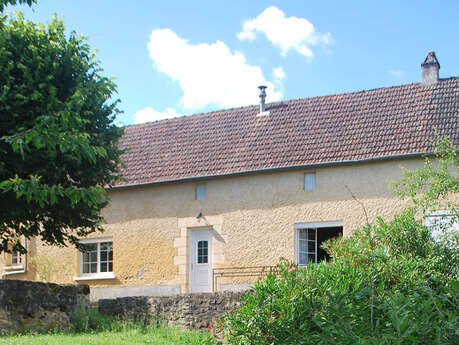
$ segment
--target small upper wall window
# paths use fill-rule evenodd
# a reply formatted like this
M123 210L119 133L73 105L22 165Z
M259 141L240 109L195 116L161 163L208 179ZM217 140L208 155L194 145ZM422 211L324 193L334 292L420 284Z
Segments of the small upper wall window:
M308 191L315 190L316 188L316 173L314 172L309 172L304 174L304 190Z
M206 185L205 183L201 183L196 186L196 200L204 200L206 197Z

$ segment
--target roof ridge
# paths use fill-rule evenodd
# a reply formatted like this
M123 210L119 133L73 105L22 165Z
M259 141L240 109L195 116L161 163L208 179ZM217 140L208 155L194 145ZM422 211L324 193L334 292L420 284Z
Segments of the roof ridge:
M300 101L305 100L309 100L320 99L329 97L333 97L345 95L357 94L374 91L386 89L390 89L404 87L408 87L417 85L421 85L421 82L414 82L410 83L378 87L374 88L352 91L341 92L323 95L319 95L308 97L302 97L290 99L281 100L273 102L266 103L266 107L268 111L269 106L275 105L279 105L287 103ZM242 106L221 109L205 112L201 112L184 115L179 116L171 118L156 120L138 124L131 124L123 126L124 128L129 127L137 127L156 124L161 122L164 123L168 121L173 121L180 120L186 118L199 116L207 116L212 114L225 112L229 112L242 109L246 109L259 106L256 104ZM453 79L459 79L459 76L451 76L453 77L441 78L440 77L439 82L441 82Z
M196 113L185 115L169 118L156 120L138 124L131 124L123 126L125 127L132 127L146 125L150 125L156 123L169 121L191 117L208 115L216 113L233 111L235 110L248 108L253 107L258 107L258 105L254 104L250 105L236 107L221 109L204 112Z

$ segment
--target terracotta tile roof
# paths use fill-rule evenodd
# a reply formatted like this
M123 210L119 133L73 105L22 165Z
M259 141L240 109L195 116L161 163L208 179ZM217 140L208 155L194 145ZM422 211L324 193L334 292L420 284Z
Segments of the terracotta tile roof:
M122 173L128 180L117 185L128 185L247 172L265 169L313 165L319 163L355 161L429 152L431 148L429 142L435 128L451 137L455 144L459 145L459 76L447 79L441 79L435 86L425 87L420 83L416 83L356 92L292 100L268 104L269 116L257 117L258 106L251 106L194 115L144 124L127 126L120 142L121 147L131 147L121 158L126 165Z

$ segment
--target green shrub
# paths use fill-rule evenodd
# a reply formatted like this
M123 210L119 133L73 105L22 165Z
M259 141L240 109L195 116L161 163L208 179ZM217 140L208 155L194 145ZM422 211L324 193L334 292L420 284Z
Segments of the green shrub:
M146 333L151 330L166 326L163 321L151 317L147 315L141 316L132 321L122 320L115 317L103 315L99 313L98 309L93 307L87 308L79 306L75 312L72 319L70 330L75 333L99 332L106 331L125 331L134 329L140 332Z
M77 333L81 333L93 331L97 331L112 330L118 322L115 318L103 315L99 313L97 308L92 307L86 308L80 304L77 308L73 316L71 324L71 331Z
M433 240L427 228L417 221L414 209L408 209L388 223L380 219L373 225L366 226L350 238L340 238L328 241L324 246L332 257L330 261L299 268L286 260L279 264L277 272L269 274L266 280L255 284L254 292L245 296L245 305L223 319L221 326L229 344L411 344L457 344L459 324L457 296L459 292L458 264L451 266L446 256L457 255L457 247L446 247Z

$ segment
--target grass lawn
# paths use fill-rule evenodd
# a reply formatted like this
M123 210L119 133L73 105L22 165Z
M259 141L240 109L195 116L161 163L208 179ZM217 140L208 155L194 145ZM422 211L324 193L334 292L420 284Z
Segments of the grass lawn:
M164 327L144 330L132 329L83 333L67 333L45 334L34 334L11 336L0 336L0 344L15 345L62 345L66 344L79 345L132 345L136 344L165 345L190 345L217 344L212 336L204 333L189 331L185 331L177 329Z

